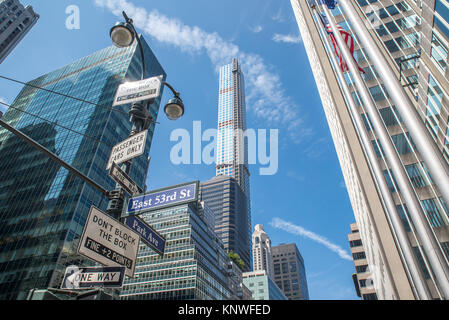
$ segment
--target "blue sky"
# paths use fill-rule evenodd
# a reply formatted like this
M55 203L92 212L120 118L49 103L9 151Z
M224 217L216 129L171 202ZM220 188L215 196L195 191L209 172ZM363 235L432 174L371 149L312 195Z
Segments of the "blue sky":
M169 141L171 132L179 127L193 132L193 121L201 121L203 130L217 127L218 85L217 67L229 63L234 55L241 59L246 82L248 128L261 129L279 129L279 171L273 176L259 176L259 165L251 166L252 225L263 224L274 245L282 243L296 243L305 260L310 299L357 299L351 278L354 268L349 256L347 236L354 218L341 171L314 79L289 1L268 0L222 1L198 0L193 1L171 0L158 1L140 0L60 0L56 1L22 0L23 4L31 4L41 17L38 23L0 67L0 74L24 81L28 81L110 45L109 29L118 20L123 20L117 14L120 4L125 6L129 14L133 15L138 31L143 33L168 75L168 81L180 91L186 106L186 115L175 123L162 116L156 130L151 151L152 158L147 181L150 190L193 180L206 181L215 175L214 165L173 165L170 161L170 150L177 143ZM80 10L80 30L66 29L66 7L76 4ZM11 103L22 87L0 79L0 99ZM171 97L166 89L163 102Z

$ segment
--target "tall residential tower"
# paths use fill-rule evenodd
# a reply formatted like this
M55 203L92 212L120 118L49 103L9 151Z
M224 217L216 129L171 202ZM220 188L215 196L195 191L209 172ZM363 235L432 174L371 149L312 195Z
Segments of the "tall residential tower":
M228 251L233 251L241 257L245 264L244 271L251 271L251 217L249 173L248 166L248 146L243 134L246 130L246 108L244 78L239 61L234 58L232 62L220 68L219 81L218 128L216 155L216 177L201 184L201 197L215 213L215 231L219 236Z
M249 178L250 174L248 168L248 146L242 134L246 131L246 112L245 91L244 78L238 59L233 59L232 63L224 66L220 68L219 89L218 126L216 172L217 176L225 175L234 178L248 197L248 204L250 195Z

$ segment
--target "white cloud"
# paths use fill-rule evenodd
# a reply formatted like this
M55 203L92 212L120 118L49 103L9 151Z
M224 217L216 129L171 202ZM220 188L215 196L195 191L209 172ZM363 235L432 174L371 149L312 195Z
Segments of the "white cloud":
M282 11L282 7L280 7L276 14L271 17L272 20L278 22L278 23L282 23L286 21L286 19L283 14Z
M197 54L206 53L217 71L222 65L229 64L235 56L240 59L245 77L247 90L247 102L248 110L252 111L259 119L263 120L269 125L275 128L286 128L290 138L296 143L300 143L304 137L310 134L311 130L304 125L305 121L300 116L299 107L291 97L287 96L281 82L279 75L271 70L262 57L256 54L242 52L238 46L231 42L224 40L217 32L207 32L196 26L189 26L175 18L170 18L154 10L149 12L143 8L137 7L132 3L126 0L93 0L97 6L108 9L115 15L120 17L123 10L133 19L136 27L160 42L175 46L182 51Z
M279 218L274 218L270 223L270 225L278 229L285 231L294 235L303 236L323 245L332 251L336 252L342 259L352 261L352 257L346 251L336 244L332 243L326 238L302 227L283 220Z
M301 38L302 37L289 34L277 34L277 33L273 35L272 40L276 42L293 43L299 43L301 42Z
M256 25L258 26L255 26L249 29L254 33L260 33L263 29L264 28L260 25Z

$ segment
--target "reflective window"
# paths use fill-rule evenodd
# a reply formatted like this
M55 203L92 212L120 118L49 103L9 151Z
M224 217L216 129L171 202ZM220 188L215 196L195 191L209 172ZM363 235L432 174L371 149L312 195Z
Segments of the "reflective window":
M421 203L424 210L433 227L440 227L446 225L440 213L440 210L437 205L435 199L429 199L427 200L422 200Z
M446 70L447 62L446 64L448 54L448 50L447 48L435 33L432 36L432 40L431 55L432 59L440 69L444 72Z
M387 49L390 53L393 53L399 51L399 47L397 45L394 41L395 40L387 40L389 41L384 41L384 43Z
M385 170L384 172L384 176L387 184L391 192L395 192L396 191L395 186L396 184L396 187L399 191L399 188L392 172L390 171L392 170ZM393 177L393 180L390 178ZM394 180L394 185L393 183Z
M405 168L414 187L418 188L427 186L428 184L423 174L422 174L420 166L417 164L406 165Z
M411 228L409 224L407 218L406 213L405 211L407 211L407 216L408 214L407 208L404 204L405 210L404 212L404 209L402 205L397 205L396 208L403 224L405 229L407 232L411 232Z
M402 122L400 115L397 110L395 106L394 105L391 109L390 107L384 108L379 110L381 116L386 126L388 126L397 125L398 123L396 116L400 119L398 120Z
M404 155L412 152L412 149L407 139L413 144L413 142L410 136L407 132L407 138L403 133L401 134L395 135L391 137L396 148L399 154ZM414 144L412 148L415 148Z
M448 39L449 37L449 8L447 2L445 2L441 0L436 0L435 3L435 16L434 23L438 30L439 29Z
M431 128L430 132L434 135L435 140L438 134L440 114L440 109L441 111L443 93L441 89L434 79L430 73L428 79L429 83L427 104L426 117L426 124Z

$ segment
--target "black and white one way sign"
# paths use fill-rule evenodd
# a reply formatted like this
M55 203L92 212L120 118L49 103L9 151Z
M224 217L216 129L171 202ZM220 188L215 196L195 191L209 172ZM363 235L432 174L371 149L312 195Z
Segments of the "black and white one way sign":
M101 287L104 288L119 288L123 286L125 271L125 267L83 267L79 268L76 266L71 266L66 269L66 271L63 282L60 289L80 289Z

